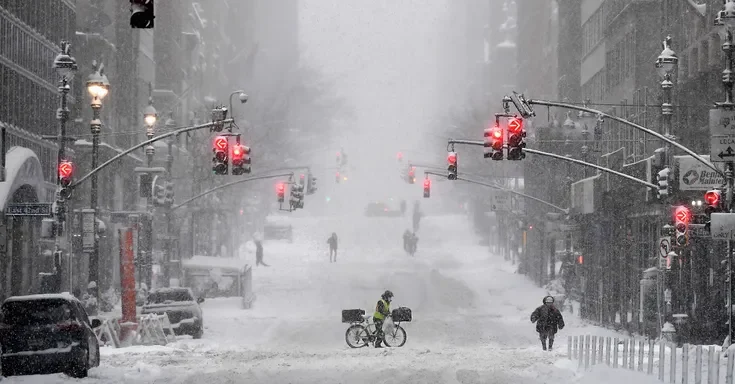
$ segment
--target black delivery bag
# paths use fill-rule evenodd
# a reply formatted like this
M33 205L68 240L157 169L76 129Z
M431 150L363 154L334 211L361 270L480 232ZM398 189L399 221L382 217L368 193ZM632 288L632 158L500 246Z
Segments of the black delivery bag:
M393 310L392 313L392 320L395 322L411 322L412 320L412 313L410 308L404 307L400 307L398 308Z
M365 310L361 309L349 309L347 310L342 310L342 323L363 322L363 315L365 314Z

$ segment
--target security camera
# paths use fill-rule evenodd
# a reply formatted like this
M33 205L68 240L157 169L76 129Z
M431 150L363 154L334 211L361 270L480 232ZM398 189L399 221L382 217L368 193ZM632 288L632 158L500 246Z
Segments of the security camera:
M244 104L245 103L248 101L248 95L244 93L240 93L239 96L239 98L240 102Z

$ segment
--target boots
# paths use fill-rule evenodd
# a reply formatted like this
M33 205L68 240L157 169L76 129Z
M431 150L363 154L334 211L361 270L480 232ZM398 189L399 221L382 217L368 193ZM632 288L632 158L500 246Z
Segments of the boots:
M382 339L378 338L375 343L375 348L383 348L382 343Z
M552 338L550 338L548 344L548 350L551 351L553 347L554 339Z
M547 346L546 341L545 339L541 339L541 343L544 351L546 351L547 350Z

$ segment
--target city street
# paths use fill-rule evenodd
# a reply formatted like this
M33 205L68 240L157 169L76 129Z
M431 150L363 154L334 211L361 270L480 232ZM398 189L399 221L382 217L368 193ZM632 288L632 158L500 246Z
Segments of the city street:
M540 304L545 293L521 275L513 273L513 267L478 244L465 216L428 216L422 224L423 236L415 259L399 250L400 234L407 223L404 219L347 217L293 218L292 222L296 229L294 243L270 242L265 243L266 262L272 267L258 267L254 274L254 288L258 297L252 310L241 310L238 299L214 299L204 303L205 331L202 340L193 340L185 336L166 346L141 346L118 349L102 348L102 366L90 371L90 382L109 383L200 383L257 382L280 383L335 383L380 381L390 383L604 383L576 373L576 363L566 359L567 335L587 333L614 335L609 331L583 325L573 314L565 313L567 326L560 334L554 352L542 351L532 324L528 320L531 311ZM343 340L347 326L339 322L341 309L362 308L369 312L384 289L390 289L396 294L393 305L413 308L414 322L404 324L408 337L404 348L372 349L350 349ZM336 264L329 264L323 239L327 236L323 228L344 228L340 235L343 248ZM43 383L62 383L72 380L60 374L43 377ZM8 383L33 383L40 376L6 378Z

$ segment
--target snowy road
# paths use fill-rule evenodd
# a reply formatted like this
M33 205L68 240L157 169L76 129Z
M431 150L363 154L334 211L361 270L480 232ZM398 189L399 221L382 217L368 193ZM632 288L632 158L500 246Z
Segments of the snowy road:
M514 274L510 265L478 245L467 220L460 216L426 217L419 233L419 251L414 259L402 253L400 237L408 222L403 219L294 219L295 239L293 244L265 243L265 261L272 266L254 270L254 288L258 296L253 310L241 310L236 299L210 300L204 303L205 332L202 340L183 338L165 347L104 348L102 366L92 370L86 382L113 383L402 383L599 383L610 374L581 377L563 356L566 352L566 334L579 334L581 325L570 315L555 352L542 352L528 317L546 292L531 285L525 277ZM363 308L370 311L385 288L395 292L394 304L413 308L414 322L405 325L409 340L403 348L377 350L372 348L350 349L344 341L345 324L340 323L340 309ZM340 237L339 263L329 264L325 248L327 235L336 230ZM72 381L62 375L9 378L2 383L59 383Z

